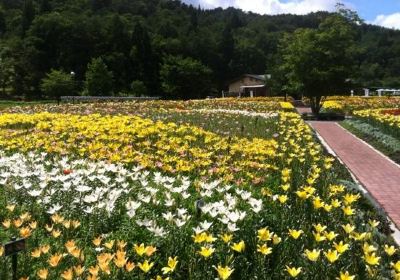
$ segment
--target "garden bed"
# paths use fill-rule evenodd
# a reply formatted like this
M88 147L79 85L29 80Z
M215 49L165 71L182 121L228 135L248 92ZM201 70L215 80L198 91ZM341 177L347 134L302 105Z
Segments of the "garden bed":
M294 277L302 279L333 279L354 276L360 279L390 278L400 265L397 245L387 233L381 215L370 206L358 191L342 183L351 179L338 161L326 154L308 125L279 100L240 101L234 100L211 100L198 102L153 102L138 104L88 104L61 106L47 105L15 109L18 113L0 114L0 245L14 237L26 237L27 251L20 255L19 277L34 279L65 279L69 278L122 280L127 279L286 279ZM0 279L8 279L11 264L0 246ZM42 113L46 110L58 113Z

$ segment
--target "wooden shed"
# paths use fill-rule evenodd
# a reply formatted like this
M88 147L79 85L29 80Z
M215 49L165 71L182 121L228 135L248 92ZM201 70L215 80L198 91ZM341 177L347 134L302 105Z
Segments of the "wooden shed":
M229 95L235 95L241 97L251 97L264 96L268 96L268 92L266 84L267 75L245 74L229 82Z

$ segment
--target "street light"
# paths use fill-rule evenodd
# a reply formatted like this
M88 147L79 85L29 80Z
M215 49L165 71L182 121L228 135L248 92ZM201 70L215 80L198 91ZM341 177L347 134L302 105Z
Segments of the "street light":
M21 239L17 240L14 236L10 242L6 243L4 246L5 251L4 255L7 257L7 256L11 256L12 260L12 280L17 280L17 254L25 250L25 239Z

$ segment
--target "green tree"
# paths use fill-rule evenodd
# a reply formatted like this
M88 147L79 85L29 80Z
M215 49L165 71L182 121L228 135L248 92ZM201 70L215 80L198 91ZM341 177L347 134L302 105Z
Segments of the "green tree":
M131 84L131 89L134 95L137 96L147 96L148 92L148 91L144 83L143 82L138 80L134 80Z
M324 20L316 30L308 29L300 29L295 31L293 35L286 36L282 42L283 62L282 66L288 82L286 90L293 93L302 93L310 99L312 111L315 113L319 113L322 103L323 97L335 94L343 94L350 85L349 82L352 76L355 65L355 50L354 31L353 27L346 18L336 13Z
M222 37L220 43L220 51L222 55L222 63L223 61L225 67L227 67L230 63L233 58L234 54L235 47L235 43L233 35L232 27L228 24L224 29L222 33Z
M189 30L194 32L197 31L199 25L198 18L198 12L195 8L189 10L190 16L190 23Z
M134 28L132 36L132 42L133 46L131 52L131 56L133 64L135 68L134 78L143 81L146 87L149 91L149 95L157 95L160 87L159 82L159 64L157 55L153 49L149 34L146 28L141 24L137 23Z
M32 0L25 0L23 9L22 14L22 32L24 36L26 32L29 28L30 27L35 16L35 9Z
M107 96L112 95L113 89L113 72L109 71L106 65L101 58L93 58L89 64L86 72L85 89L85 94L92 96Z
M14 71L12 76L13 93L31 98L40 98L40 82L51 69L74 70L79 88L83 88L86 69L92 57L101 57L115 77L113 91L129 92L131 81L138 80L143 82L149 95L160 95L161 90L160 75L160 67L165 58L172 56L190 57L209 67L213 71L212 82L219 90L226 89L226 82L237 76L247 72L259 74L266 73L271 74L277 86L273 91L285 93L289 89L285 71L279 67L282 63L279 44L285 33L292 34L298 29L307 28L317 31L321 22L333 14L328 12L320 12L303 15L259 15L255 13L247 13L235 8L207 10L197 9L180 1L148 0L0 0L0 46L9 47ZM355 78L359 87L380 86L396 87L400 80L400 31L363 23L357 14L339 5L336 12L355 30L355 41L362 50L357 56Z
M270 89L273 96L286 96L287 92L288 79L287 79L284 67L283 68L282 58L283 57L278 54L276 55L275 55L273 59L274 59L273 63L274 67L270 65L267 65L267 72L271 75L271 79L268 82L268 86ZM296 94L291 93L295 99L299 99L301 97Z
M41 83L40 88L44 95L49 98L56 98L57 100L62 96L74 95L75 88L75 84L72 75L61 70L56 70L52 69L49 73L47 73L45 78L43 78Z
M95 11L102 9L104 9L110 7L112 0L91 0L92 8Z
M38 51L35 46L35 42L37 38L31 37L22 39L17 37L8 41L7 45L9 48L8 55L12 60L13 75L11 79L12 83L13 94L20 97L23 96L24 98L31 99L40 98L40 91L39 87L41 79L45 76L41 71L38 71L37 66L40 62L40 56Z
M6 47L1 47L0 50L0 86L2 90L2 94L5 95L6 93L6 89L10 86L12 85L12 81L14 74L14 63L15 63L13 58L10 54L10 48Z
M40 3L39 11L42 15L42 13L46 13L51 11L51 6L49 0L41 0Z
M180 56L170 56L165 59L164 63L161 68L161 75L162 87L168 98L179 99L188 99L203 98L210 94L212 91L211 75L212 71L200 62L191 58L184 58Z
M5 33L6 29L6 18L5 13L2 7L0 7L0 36L1 36Z
M131 39L127 26L128 24L124 18L115 14L111 19L108 25L109 29L107 40L109 43L109 50L106 55L103 55L102 58L114 75L114 92L124 91L128 90L130 85L132 72L132 66L128 58L130 53L131 47L130 39Z
M30 40L34 40L33 43L35 47L38 51L40 56L40 61L35 61L36 71L43 73L42 77L43 79L45 73L49 72L50 69L74 69L73 67L64 63L61 64L64 60L65 55L70 53L68 49L71 39L71 32L72 23L70 19L57 12L51 12L36 17L34 22L32 23L28 32L27 32L25 41Z

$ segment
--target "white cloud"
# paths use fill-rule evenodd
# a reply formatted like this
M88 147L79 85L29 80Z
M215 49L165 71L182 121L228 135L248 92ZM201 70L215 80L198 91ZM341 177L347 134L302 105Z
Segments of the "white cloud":
M234 7L239 8L245 11L250 11L261 14L280 14L284 13L301 14L306 14L311 12L322 11L334 11L337 0L292 0L284 2L281 0L207 0L193 1L186 1L189 2L200 2L203 7L208 8L222 7L225 8L230 7Z
M378 15L374 21L371 23L378 25L389 28L400 29L400 13L393 13L395 14L385 15Z

